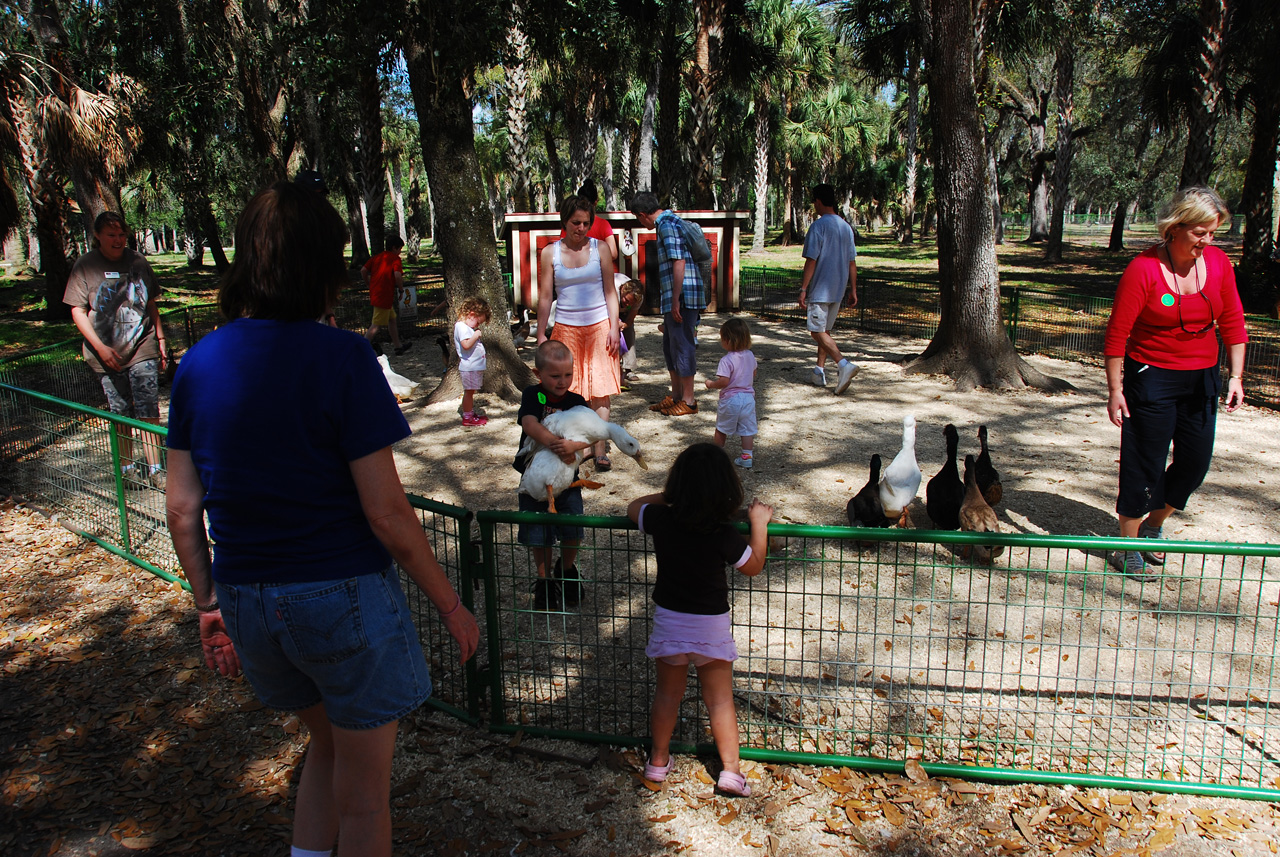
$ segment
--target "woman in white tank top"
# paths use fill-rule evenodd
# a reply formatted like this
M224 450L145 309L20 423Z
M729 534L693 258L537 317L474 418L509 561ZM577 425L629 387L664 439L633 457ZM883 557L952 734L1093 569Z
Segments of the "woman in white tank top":
M557 301L556 320L552 338L564 342L572 354L574 378L570 389L587 399L594 410L605 420L609 418L611 396L620 392L619 353L619 319L617 290L613 287L614 265L611 255L595 239L586 237L594 218L593 205L583 197L571 196L565 200L560 213L566 237L543 248L539 256L537 344L547 341L546 324L553 298ZM595 448L597 471L610 469L607 442L601 441Z

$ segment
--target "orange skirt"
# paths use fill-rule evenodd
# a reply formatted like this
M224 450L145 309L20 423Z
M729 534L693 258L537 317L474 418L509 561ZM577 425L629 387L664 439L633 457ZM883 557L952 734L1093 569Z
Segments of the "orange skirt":
M607 339L611 321L606 319L592 325L579 327L561 323L555 323L551 338L563 342L573 355L573 381L570 389L587 399L607 397L621 393L619 358L607 352Z

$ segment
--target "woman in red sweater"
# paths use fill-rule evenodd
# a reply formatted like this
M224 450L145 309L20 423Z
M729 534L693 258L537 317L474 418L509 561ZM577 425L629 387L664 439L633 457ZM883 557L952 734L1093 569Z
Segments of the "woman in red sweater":
M1247 336L1233 269L1225 253L1211 245L1218 227L1230 213L1215 191L1201 186L1179 190L1163 209L1156 226L1163 240L1131 262L1120 280L1105 338L1104 354L1108 387L1108 416L1122 431L1117 511L1121 536L1161 539L1163 523L1174 511L1184 509L1190 495L1204 480L1212 455L1221 382L1215 324L1227 349L1230 366L1225 411L1234 412L1243 402L1242 374ZM1147 564L1164 565L1164 553L1157 551L1117 551L1110 560L1121 572L1143 576ZM1171 442L1173 459L1166 466Z

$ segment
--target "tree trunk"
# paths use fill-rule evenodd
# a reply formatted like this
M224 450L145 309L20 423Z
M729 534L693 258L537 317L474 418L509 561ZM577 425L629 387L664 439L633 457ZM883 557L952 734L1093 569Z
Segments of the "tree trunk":
M618 209L618 199L614 181L614 145L615 129L609 128L602 134L605 151L605 162L602 183L602 188L606 210L613 211Z
M660 68L658 95L659 110L657 119L658 163L656 186L656 194L661 204L679 208L682 200L677 199L677 181L684 168L680 154L680 117L681 97L684 90L678 62L679 36L677 15L669 14L661 41L660 54L669 58Z
M914 229L915 203L918 169L918 136L920 84L919 61L914 47L908 51L908 65L906 77L907 89L907 134L905 144L905 185L902 204L903 223L901 229L902 243L911 244L915 241Z
M402 174L399 159L395 159L386 171L386 179L389 193L393 201L397 223L397 233L401 240L406 240L406 226L404 197L402 181Z
M633 133L631 129L635 124L627 121L619 130L619 174L618 189L620 196L620 203L619 208L625 208L635 191L634 184L635 171L632 164L633 150L632 141Z
M635 191L640 192L653 190L653 146L657 100L662 66L661 59L657 58L654 62L652 74L646 85L644 105L640 127L635 178Z
M1107 249L1110 252L1117 252L1124 249L1123 234L1126 227L1126 218L1129 207L1132 203L1132 199L1122 198L1117 202L1113 216L1112 226Z
M925 51L937 163L935 183L939 212L938 241L940 289L940 323L934 338L924 352L905 367L907 372L946 374L954 378L958 391L975 387L1018 388L1028 383L1048 389L1062 389L1070 386L1042 375L1018 356L1001 322L998 270L986 185L987 160L974 76L975 26L970 0L914 0L918 19L926 23Z
M416 263L420 257L421 249L421 243L427 232L427 215L424 209L421 186L416 176L411 178L408 196L408 215L406 225L406 257L408 261Z
M1275 248L1272 226L1273 218L1272 201L1275 184L1278 141L1280 137L1280 74L1254 74L1254 119L1251 145L1241 197L1240 209L1245 216L1245 228L1238 276L1241 296L1247 312L1275 314L1280 296L1276 291L1280 284L1276 282L1277 263L1271 259Z
M337 182L345 200L347 213L347 221L351 250L351 265L353 269L361 267L370 257L362 214L362 200L355 185L354 179L345 168L339 172Z
M1187 143L1179 186L1208 185L1213 168L1216 127L1220 117L1225 64L1224 49L1227 13L1227 0L1201 0L1199 16L1202 42L1195 66L1195 86L1188 112Z
M356 179L362 202L370 255L381 253L385 248L384 199L384 169L381 104L381 89L378 71L378 51L374 49L371 56L362 58L357 71L357 99L359 123L355 162L357 168Z
M464 89L462 77L446 76L430 45L421 43L412 31L404 37L403 48L410 87L418 116L423 158L437 215L434 240L442 259L446 297L455 309L469 295L486 298L496 319L506 319L509 307L490 219L486 209L482 179L475 148L471 101ZM508 326L499 322L486 331L485 342L489 362L481 389L514 400L532 381L532 373L517 352ZM430 403L454 397L458 379L456 365L426 399Z
M531 212L530 187L532 183L531 146L528 111L529 69L528 65L531 53L526 27L524 0L512 0L505 69L507 104L508 154L512 175L515 211Z
M796 240L795 229L794 191L795 181L795 174L792 162L791 154L788 150L785 156L782 180L784 188L783 219L781 245L785 247L791 245Z
M720 81L720 50L726 12L726 0L694 0L694 59L690 74L691 127L688 131L692 151L693 203L696 208L711 209L715 207L714 196L715 101Z
M589 75L580 87L575 87L582 100L576 105L568 105L561 113L568 134L570 155L569 184L564 187L566 194L576 193L578 189L593 172L599 136L599 119L603 105L604 80L595 75Z
M555 200L562 191L569 193L573 190L565 191L565 179L563 165L558 152L552 126L554 121L548 121L543 129L545 146L551 174L551 186L549 196L549 207L555 208Z
M761 252L765 246L768 185L769 148L770 134L769 113L770 105L767 91L762 91L755 100L755 135L754 188L755 198L753 232L753 241L749 253Z
M49 148L41 138L35 115L29 105L17 79L0 71L0 79L13 123L25 192L33 214L40 258L40 270L45 278L45 320L64 320L70 318L70 308L63 301L70 270L65 243L66 229L64 215L66 204L62 181Z
M220 274L226 271L230 264L223 250L219 227L212 206L212 201L207 193L202 192L199 198L200 206L201 229L207 246L214 259L215 271Z
M1064 220L1066 213L1075 138L1080 134L1074 123L1074 84L1075 52L1074 43L1070 41L1059 49L1056 66L1055 100L1057 108L1057 140L1052 184L1053 190L1053 212L1045 258L1047 262L1058 263L1062 262Z

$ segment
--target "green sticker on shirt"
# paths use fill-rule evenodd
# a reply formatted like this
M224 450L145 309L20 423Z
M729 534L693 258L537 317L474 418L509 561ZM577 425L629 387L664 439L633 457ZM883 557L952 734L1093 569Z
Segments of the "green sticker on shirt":
M545 394L541 391L537 393L537 398L540 404L545 406L547 403L547 398Z
M1175 299L1173 295L1169 294L1164 294L1161 298L1161 303L1166 307L1172 307L1175 303Z

